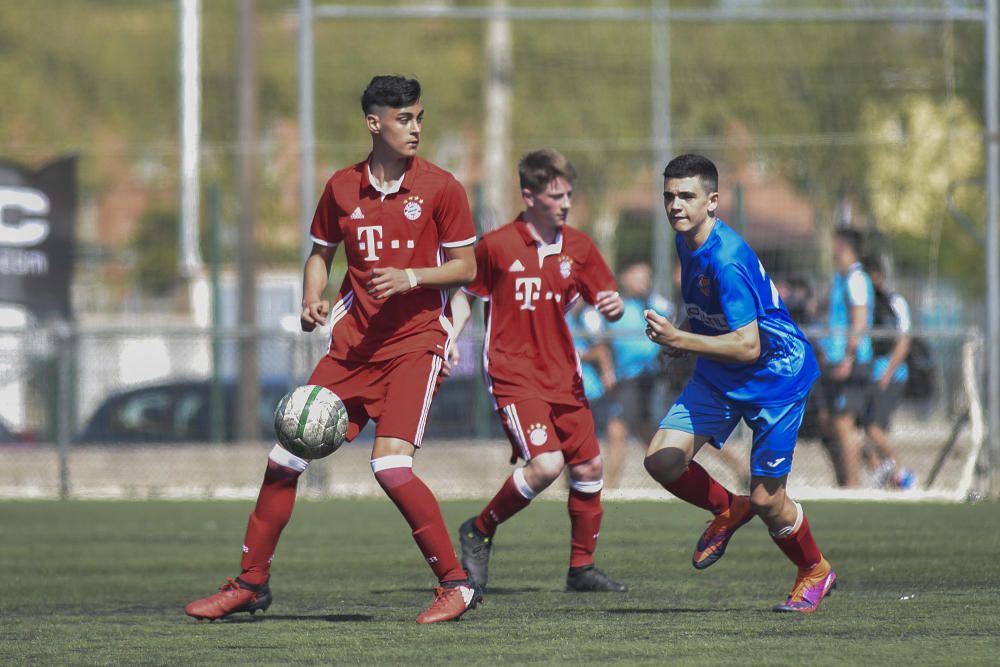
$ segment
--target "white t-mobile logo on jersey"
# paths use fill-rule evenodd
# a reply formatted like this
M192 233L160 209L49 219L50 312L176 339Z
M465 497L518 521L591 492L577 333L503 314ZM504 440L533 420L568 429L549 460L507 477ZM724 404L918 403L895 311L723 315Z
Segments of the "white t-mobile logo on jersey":
M516 292L515 299L522 302L521 310L535 310L533 302L538 299L540 295L541 279L537 278L517 278L515 281L515 290Z
M359 244L359 249L366 252L364 259L367 261L375 261L379 259L376 250L381 250L383 246L382 239L382 225L374 225L372 226L359 226L357 229Z

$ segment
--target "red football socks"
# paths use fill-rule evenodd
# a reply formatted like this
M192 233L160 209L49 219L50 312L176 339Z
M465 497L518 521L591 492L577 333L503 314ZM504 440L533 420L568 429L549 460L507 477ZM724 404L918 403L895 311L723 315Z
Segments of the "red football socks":
M467 576L458 561L437 501L430 489L413 473L412 467L387 467L375 472L376 479L386 493L402 514L411 528L414 540L440 582L466 580Z
M772 535L772 540L800 570L808 570L812 568L822 560L822 555L813 537L806 517L803 514L801 524L797 530L788 536L779 537Z
M501 488L491 500L476 519L475 523L476 529L488 536L494 535L498 525L529 505L531 500L527 498L519 491L512 475L507 478Z
M674 481L663 486L669 491L679 498L691 504L717 514L728 511L733 497L729 491L710 476L708 472L695 461L691 461L685 471Z
M571 488L568 499L568 511L571 522L571 546L570 567L580 567L593 564L593 555L596 549L603 513L600 491L593 493L583 493Z
M267 582L269 575L269 569L281 532L290 519L295 502L297 482L302 472L281 465L269 459L255 509L250 515L244 540L240 579L247 584L258 586Z

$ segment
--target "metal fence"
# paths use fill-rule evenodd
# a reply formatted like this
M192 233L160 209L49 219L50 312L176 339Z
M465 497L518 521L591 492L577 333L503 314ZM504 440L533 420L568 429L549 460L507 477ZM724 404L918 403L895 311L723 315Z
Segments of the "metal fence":
M144 330L66 328L0 332L0 391L8 433L2 446L5 463L0 470L0 495L12 497L190 497L253 496L272 437L270 427L274 404L288 388L304 383L328 341L323 334L171 328ZM981 401L982 339L975 331L925 330L914 332L932 351L933 367L921 386L912 387L898 414L893 432L903 463L918 473L918 490L896 494L870 490L836 491L832 467L811 416L806 417L791 483L799 496L942 498L957 499L986 490L991 472L982 453L984 426ZM424 450L417 459L442 496L479 496L506 475L509 452L481 377L481 332L472 328L459 340L462 362L442 384L429 419ZM309 493L324 494L378 493L365 464L372 432L369 426L356 442L313 466L306 478ZM235 441L235 350L239 341L256 340L261 369L260 439L254 443ZM706 451L700 459L730 485L744 487L749 431L740 428L727 446L728 456ZM630 499L662 494L642 469L639 436L626 449L623 474L609 494ZM652 415L663 415L684 380L685 370L666 365L658 390L648 395ZM605 446L603 423L597 429ZM600 422L600 401L594 406Z

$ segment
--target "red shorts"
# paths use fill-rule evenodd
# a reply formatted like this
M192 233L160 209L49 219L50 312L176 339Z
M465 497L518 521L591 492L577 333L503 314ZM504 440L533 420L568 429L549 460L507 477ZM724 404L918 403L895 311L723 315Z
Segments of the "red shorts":
M563 452L567 464L574 465L589 461L600 454L592 413L589 407L581 405L572 406L552 404L539 399L527 399L510 404L498 410L501 422L512 446L512 464L519 458L529 462L533 456L546 452Z
M335 359L326 355L320 360L309 379L309 383L326 387L335 393L343 400L348 412L349 422L346 439L350 441L363 429L369 420L376 421L376 436L399 438L420 447L432 401L441 380L442 358L436 354L421 351L410 353L391 359L372 362L353 362Z

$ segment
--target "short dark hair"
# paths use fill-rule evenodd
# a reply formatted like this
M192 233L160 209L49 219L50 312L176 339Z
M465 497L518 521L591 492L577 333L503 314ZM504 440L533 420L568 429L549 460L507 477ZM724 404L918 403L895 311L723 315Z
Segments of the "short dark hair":
M576 177L576 170L566 157L557 151L549 149L542 149L525 154L519 162L518 167L520 187L525 188L535 193L543 192L554 179L561 177L572 183Z
M666 166L663 173L664 179L676 179L698 177L701 181L703 187L708 193L717 192L719 185L718 171L714 163L706 157L695 154L685 154L674 158Z
M839 240L849 245L857 258L860 259L863 253L863 236L859 230L849 227L839 227L835 233L835 239Z
M888 271L888 263L887 259L882 253L874 252L865 257L862 262L862 263L867 273L877 273L887 277Z
M361 107L365 114L370 114L375 106L382 106L395 109L411 106L420 100L421 92L420 83L415 79L392 75L383 75L372 78L361 97Z

